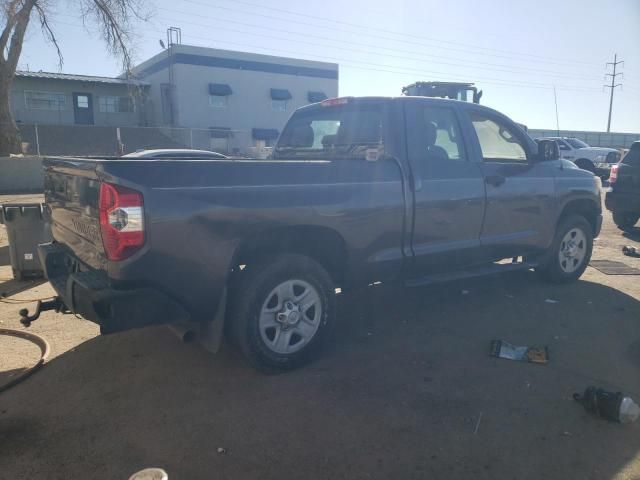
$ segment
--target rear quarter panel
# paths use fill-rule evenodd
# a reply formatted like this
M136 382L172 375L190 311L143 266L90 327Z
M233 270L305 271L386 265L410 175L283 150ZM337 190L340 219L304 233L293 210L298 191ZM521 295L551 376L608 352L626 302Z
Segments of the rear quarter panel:
M236 251L243 241L283 227L312 226L325 227L338 233L345 242L347 253L347 271L352 273L356 282L399 275L402 265L403 225L405 210L402 178L397 164L390 160L371 162L362 160L318 161L182 161L104 162L97 170L103 180L122 184L141 191L144 197L147 244L142 251L122 262L107 262L107 272L112 279L123 283L152 285L173 296L189 308L195 320L209 320L213 317Z

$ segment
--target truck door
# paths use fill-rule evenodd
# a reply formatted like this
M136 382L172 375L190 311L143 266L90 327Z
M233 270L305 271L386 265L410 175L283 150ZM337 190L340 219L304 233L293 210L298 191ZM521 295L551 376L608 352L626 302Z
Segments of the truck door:
M553 217L555 193L555 177L557 170L556 162L536 162L532 143L516 125L505 117L487 110L475 109L468 109L467 112L476 136L475 150L481 161L487 192L487 203L481 238L484 251L491 260L523 255L547 247L553 234L554 226L551 221Z
M480 253L480 235L485 206L485 186L479 162L471 156L462 133L458 113L453 106L435 106L426 102L412 101L406 105L407 152L412 171L414 204L411 244L414 257L412 274L419 275L474 263Z
M573 151L572 150L572 149L568 143L561 139L556 139L556 143L558 144L560 156L561 158L571 160L575 160L575 156Z

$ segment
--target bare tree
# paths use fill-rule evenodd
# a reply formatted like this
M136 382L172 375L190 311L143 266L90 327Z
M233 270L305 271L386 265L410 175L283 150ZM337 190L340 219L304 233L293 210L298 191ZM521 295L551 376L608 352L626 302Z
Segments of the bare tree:
M145 0L0 0L0 152L0 156L20 152L20 136L10 108L10 91L22 49L25 34L32 18L38 22L44 36L53 45L57 52L60 66L62 66L63 58L51 21L53 9L57 6L64 7L66 12L71 7L75 9L85 24L90 23L98 25L102 37L109 51L122 61L123 70L127 75L131 67L131 49L132 23L136 20L147 20L143 10Z

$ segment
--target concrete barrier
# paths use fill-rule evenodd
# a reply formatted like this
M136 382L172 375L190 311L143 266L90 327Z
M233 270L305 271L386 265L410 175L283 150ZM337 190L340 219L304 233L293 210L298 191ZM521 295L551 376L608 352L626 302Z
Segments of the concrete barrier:
M25 157L0 157L0 194L35 193L43 192L44 188L43 182L44 176L43 177L42 158L35 156L27 156Z

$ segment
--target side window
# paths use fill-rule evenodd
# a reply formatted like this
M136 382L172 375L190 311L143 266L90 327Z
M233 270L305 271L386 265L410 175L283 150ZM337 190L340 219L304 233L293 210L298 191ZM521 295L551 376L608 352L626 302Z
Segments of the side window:
M416 123L410 130L413 137L409 147L411 156L421 161L465 161L467 158L457 119L454 111L448 108L434 107L420 107L416 115Z
M556 140L560 150L566 151L570 150L570 148L564 141L560 140Z
M484 161L490 161L501 162L508 161L527 162L526 150L511 129L481 114L474 112L470 112L469 116L478 137Z

